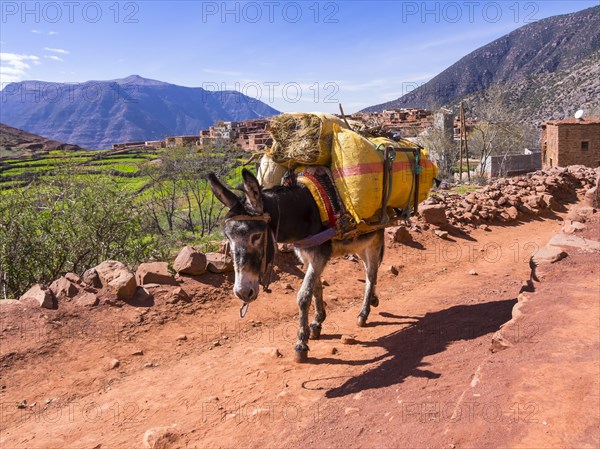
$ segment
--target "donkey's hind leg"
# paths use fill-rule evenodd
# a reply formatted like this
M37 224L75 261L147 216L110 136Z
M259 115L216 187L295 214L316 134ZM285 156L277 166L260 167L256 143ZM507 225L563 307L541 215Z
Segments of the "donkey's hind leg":
M315 315L313 320L310 325L310 339L319 339L321 332L322 324L326 318L326 313L324 304L323 299L323 287L320 278L316 280L313 293L315 308Z
M383 230L375 232L371 243L358 253L359 256L363 261L366 273L366 283L363 304L357 320L358 327L365 327L369 314L371 305L376 308L379 303L375 290L377 279L378 269L383 258L384 240L384 232Z

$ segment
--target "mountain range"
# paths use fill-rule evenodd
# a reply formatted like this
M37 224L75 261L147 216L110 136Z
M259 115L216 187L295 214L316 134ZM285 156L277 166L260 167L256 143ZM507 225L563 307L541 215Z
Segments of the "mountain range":
M393 101L365 108L362 112L377 112L387 109L412 107L433 109L443 106L452 106L464 99L477 100L477 93L495 85L506 86L513 98L514 112L533 121L570 115L581 107L598 113L600 94L598 66L600 46L600 5L574 13L547 18L521 27L470 53L423 85Z
M106 81L92 81L76 84L29 81L8 84L1 92L2 107L0 111L0 122L29 132L92 149L109 148L114 142L158 140L171 135L197 135L200 129L206 129L217 121L238 121L275 115L278 111L258 100L234 91L210 91L199 87L195 88L185 87L134 75L121 79Z

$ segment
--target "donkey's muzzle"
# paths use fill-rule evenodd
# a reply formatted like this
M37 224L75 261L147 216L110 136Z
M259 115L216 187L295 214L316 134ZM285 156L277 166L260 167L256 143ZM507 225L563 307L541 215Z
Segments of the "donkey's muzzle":
M258 290L258 286L254 287L249 287L243 286L245 287L238 287L234 288L234 293L238 298L246 303L252 302L257 298L259 289Z

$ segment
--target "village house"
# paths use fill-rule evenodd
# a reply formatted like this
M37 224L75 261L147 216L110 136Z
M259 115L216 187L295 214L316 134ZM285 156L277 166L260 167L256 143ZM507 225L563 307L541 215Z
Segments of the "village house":
M570 165L584 165L590 167L600 167L600 118L571 118L566 120L548 121L542 125L541 141L542 155L542 164L545 169L558 166L563 167Z
M198 136L193 135L191 136L178 136L166 137L164 141L166 148L181 147L192 145L198 145Z

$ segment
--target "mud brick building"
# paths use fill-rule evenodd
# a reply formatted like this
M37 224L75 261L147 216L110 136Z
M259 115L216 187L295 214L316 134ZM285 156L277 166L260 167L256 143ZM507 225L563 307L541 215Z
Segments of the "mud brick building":
M198 136L193 135L191 136L174 136L165 138L164 142L165 142L165 148L181 147L193 145L197 145Z
M542 156L542 164L544 168L573 165L584 165L590 167L600 167L600 118L588 118L576 119L569 119L545 122L542 126L541 140Z

